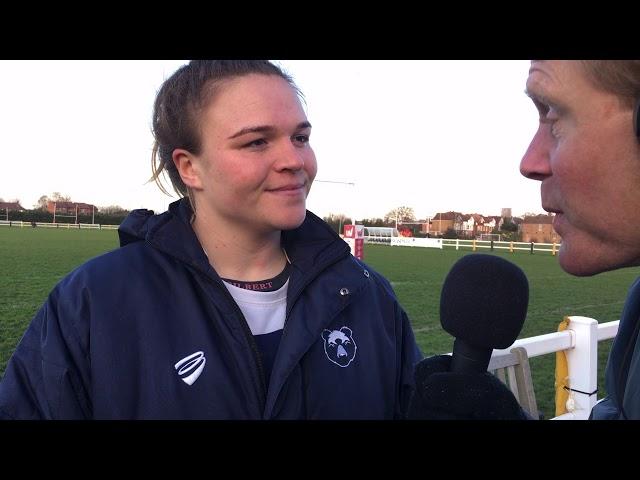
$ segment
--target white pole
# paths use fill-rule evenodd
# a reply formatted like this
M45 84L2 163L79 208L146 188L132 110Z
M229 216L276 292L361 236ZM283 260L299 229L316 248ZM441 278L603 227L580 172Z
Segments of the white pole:
M54 225L56 222L56 216L57 202L54 202L54 205L53 220Z
M330 183L337 184L350 185L354 187L354 204L355 202L355 182L334 181L332 180L321 180L317 179L313 181L316 183ZM356 221L355 214L352 218L352 224L355 225Z
M570 321L568 329L573 331L575 335L575 348L566 350L568 368L571 405L567 405L569 412L581 410L586 419L597 400L598 323L595 319L578 316L569 316Z
M95 224L94 218L95 212L95 206L92 205L92 224Z
M353 183L349 183L354 187L353 190L353 196L352 200L354 205L355 205L356 201L355 195L356 197L355 190L355 182L351 182ZM356 223L356 218L355 214L353 216L353 221L354 229L355 231L355 226L357 222ZM354 213L356 213L355 212L351 212Z
M78 205L76 202L75 208L76 206L75 211L75 223L77 226L78 222Z

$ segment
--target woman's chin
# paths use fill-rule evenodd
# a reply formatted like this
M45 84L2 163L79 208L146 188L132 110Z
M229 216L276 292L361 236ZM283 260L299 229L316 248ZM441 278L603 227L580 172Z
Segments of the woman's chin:
M306 217L306 210L302 210L302 211L289 214L284 218L282 218L277 221L278 227L281 230L291 230L299 227L304 221Z

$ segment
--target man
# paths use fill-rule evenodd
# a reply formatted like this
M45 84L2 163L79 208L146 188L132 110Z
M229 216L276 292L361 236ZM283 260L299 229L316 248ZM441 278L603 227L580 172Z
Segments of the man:
M563 239L558 258L561 268L572 275L588 276L615 269L640 265L640 228L634 220L640 207L640 61L532 61L525 91L539 112L539 126L520 164L520 171L526 178L541 181L542 208L555 214L553 227ZM448 371L448 360L441 356L425 359L421 368L430 375L414 399L412 409L414 418L524 418L514 406L515 400L500 383L493 380L489 374L476 375L472 380ZM622 314L618 333L612 347L606 371L607 397L592 409L591 419L640 419L640 344L637 337L640 324L640 278L631 287ZM441 398L436 402L430 393L433 389L429 382L437 382L440 388L451 392L445 408ZM501 403L501 408L486 409L473 396L479 391ZM480 390L477 383L484 385Z

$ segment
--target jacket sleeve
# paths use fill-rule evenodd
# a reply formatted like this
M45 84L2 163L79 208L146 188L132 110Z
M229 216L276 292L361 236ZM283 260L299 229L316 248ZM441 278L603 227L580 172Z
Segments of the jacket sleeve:
M75 322L83 315L88 315L88 309L82 306L82 293L70 288L75 298L65 299L60 283L51 293L45 303L35 316L10 359L0 384L0 419L84 419L91 418L91 410L87 387L89 380L89 358L75 327Z
M406 418L411 397L415 388L414 372L415 366L424 356L417 345L409 319L406 313L399 304L396 304L397 320L396 324L398 329L397 337L401 343L398 349L398 363L400 371L398 377L399 379L397 409L395 417L399 419Z

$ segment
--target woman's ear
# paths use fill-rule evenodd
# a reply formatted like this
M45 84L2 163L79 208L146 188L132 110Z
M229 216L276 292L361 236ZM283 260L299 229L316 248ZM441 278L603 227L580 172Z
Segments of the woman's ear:
M196 164L197 160L191 153L183 149L175 149L172 154L172 159L177 170L184 184L188 187L192 189L198 190L202 188L202 184L198 172L198 165Z

